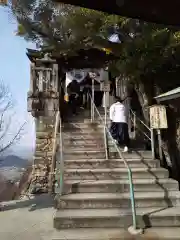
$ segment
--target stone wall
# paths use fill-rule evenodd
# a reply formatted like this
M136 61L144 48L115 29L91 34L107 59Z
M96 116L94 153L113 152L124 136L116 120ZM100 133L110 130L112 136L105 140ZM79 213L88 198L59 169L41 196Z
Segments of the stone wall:
M48 184L52 159L52 154L54 137L55 121L55 117L46 117L42 116L44 117L39 117L35 119L36 129L36 147L33 162L32 178L30 190L31 193L44 193L48 192Z

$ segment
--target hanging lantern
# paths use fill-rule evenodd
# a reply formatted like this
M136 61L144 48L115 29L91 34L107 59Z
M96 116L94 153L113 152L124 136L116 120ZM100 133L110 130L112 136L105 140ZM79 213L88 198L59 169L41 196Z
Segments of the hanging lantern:
M69 102L69 95L66 93L64 96L64 100L67 102Z
M112 51L111 49L103 48L101 49L107 53L105 54L109 54L113 52Z

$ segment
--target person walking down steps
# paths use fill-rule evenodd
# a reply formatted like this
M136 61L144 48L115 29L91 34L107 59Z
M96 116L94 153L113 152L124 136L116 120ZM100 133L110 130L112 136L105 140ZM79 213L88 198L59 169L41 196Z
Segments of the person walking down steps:
M110 132L113 138L116 142L119 145L124 147L124 151L122 152L128 152L129 144L129 136L127 120L127 110L125 106L122 102L121 98L117 97L115 97L115 103L113 103L110 107L110 119L111 121Z

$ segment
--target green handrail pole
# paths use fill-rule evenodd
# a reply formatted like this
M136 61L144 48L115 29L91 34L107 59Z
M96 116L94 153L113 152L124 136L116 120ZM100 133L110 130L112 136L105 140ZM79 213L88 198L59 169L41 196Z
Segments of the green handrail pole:
M94 122L94 103L93 105L95 97L94 92L95 91L94 86L94 77L92 80L92 97L93 101L92 106L92 116L91 121Z
M137 225L136 212L135 202L134 193L134 188L132 178L132 173L130 169L128 167L128 173L130 188L130 193L131 203L132 211L133 225L134 229L137 229Z
M104 128L110 137L112 141L113 142L116 149L119 154L120 158L124 161L125 166L127 169L128 176L130 188L130 198L132 211L133 229L133 234L141 234L143 233L142 229L138 229L137 227L136 210L135 202L134 191L134 187L132 177L132 173L131 169L128 164L127 162L121 153L121 152L114 140L109 130L105 124L102 118L91 97L90 96L91 101L94 106L94 107L98 114L104 126ZM132 230L130 229L129 231L131 232ZM148 126L147 128L149 129Z
M64 166L63 151L62 136L62 122L60 117L60 194L61 196L63 192L64 178Z

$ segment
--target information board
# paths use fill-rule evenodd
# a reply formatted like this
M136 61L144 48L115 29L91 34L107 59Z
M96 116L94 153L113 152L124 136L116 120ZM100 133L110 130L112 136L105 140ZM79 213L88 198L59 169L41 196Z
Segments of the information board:
M162 105L154 105L150 107L150 125L151 129L166 129L168 128L167 119L166 111L166 107Z

